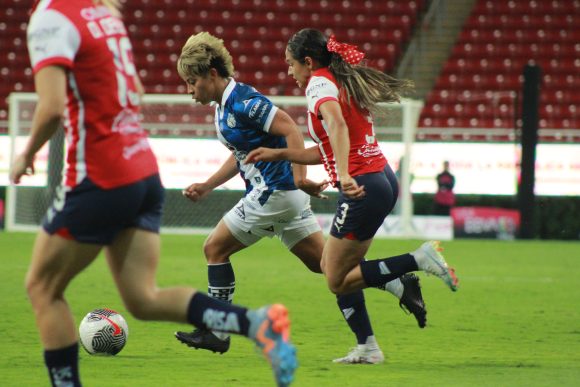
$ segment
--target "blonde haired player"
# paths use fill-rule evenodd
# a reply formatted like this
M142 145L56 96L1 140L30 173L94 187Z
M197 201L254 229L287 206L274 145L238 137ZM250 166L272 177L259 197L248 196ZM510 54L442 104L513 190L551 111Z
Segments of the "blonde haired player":
M310 208L310 195L320 197L328 183L317 184L307 179L305 166L286 161L246 163L246 155L260 147L304 151L304 144L301 132L289 116L251 86L238 82L233 78L234 68L232 58L222 40L206 32L201 32L190 37L183 47L177 66L178 73L186 83L188 92L198 102L205 105L214 103L217 138L232 152L228 160L206 181L192 184L184 190L184 196L195 202L201 200L214 189L239 174L244 180L247 188L243 197L223 218L208 237L203 248L208 264L208 291L211 296L228 302L232 301L235 288L235 274L229 257L265 237L276 237L313 272L321 273L320 265L324 243L322 232ZM360 343L374 341L374 335L366 309L363 292L362 290L337 297L338 305L351 329ZM400 299L401 304L413 312L420 326L425 326L425 311L417 276L408 275L393 281L385 287ZM190 332L176 332L176 338L189 346L223 353L229 350L230 340L228 336L201 329ZM375 355L360 362L379 363L383 361L382 354L376 345Z

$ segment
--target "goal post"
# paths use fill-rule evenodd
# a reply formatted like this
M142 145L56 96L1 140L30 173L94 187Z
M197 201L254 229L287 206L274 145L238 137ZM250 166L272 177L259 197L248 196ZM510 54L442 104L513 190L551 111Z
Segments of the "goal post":
M183 197L181 191L189 184L203 181L220 167L229 155L229 151L216 139L213 108L193 103L189 95L148 94L143 97L141 108L141 118L160 166L161 177L166 189L166 199L161 229L165 233L208 233L222 217L242 196L245 188L241 178L236 177L214 191L198 203L193 203ZM415 234L412 228L411 171L413 146L419 117L423 102L415 100L405 100L400 104L382 104L375 120L375 133L393 169L398 171L400 185L398 235L411 237ZM27 231L37 230L44 214L52 202L56 188L61 182L65 151L64 136L60 129L60 136L56 136L38 153L35 164L36 175L23 177L22 184L7 186L6 215L6 230ZM10 161L23 149L29 134L36 98L35 93L12 93L9 98L9 117ZM270 96L271 101L290 115L302 130L308 143L306 101L304 97ZM312 207L315 213L328 222L335 210L336 190L329 190L330 200L312 199ZM327 178L326 173L321 165L308 167L308 175L313 181Z

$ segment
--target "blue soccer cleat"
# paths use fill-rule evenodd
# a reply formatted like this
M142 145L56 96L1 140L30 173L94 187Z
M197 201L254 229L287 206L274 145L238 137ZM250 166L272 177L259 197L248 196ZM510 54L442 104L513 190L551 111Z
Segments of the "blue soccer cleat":
M270 363L274 372L277 384L279 387L289 386L293 380L295 371L297 367L296 351L294 346L289 342L290 330L290 322L288 316L288 312L285 306L280 304L276 304L263 307L257 310L252 310L248 311L247 316L250 322L249 333L249 337L255 341L257 347L261 349L264 355Z

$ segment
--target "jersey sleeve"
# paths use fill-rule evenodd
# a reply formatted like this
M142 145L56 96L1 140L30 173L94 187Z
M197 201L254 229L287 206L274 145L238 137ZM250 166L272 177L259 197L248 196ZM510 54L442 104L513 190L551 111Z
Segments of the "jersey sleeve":
M256 95L246 99L241 103L236 106L236 116L245 127L250 128L257 129L268 133L273 120L278 109L269 99L262 95Z
M309 81L306 91L306 95L308 110L318 116L318 111L321 104L329 100L333 100L338 101L339 97L339 91L336 85L326 77L314 76Z
M72 68L75 57L80 45L81 39L79 31L76 27L69 19L59 12L55 10L47 9L49 10L40 10L34 13L30 21L27 32L27 44L31 63L34 73L38 72L42 68L49 65L61 65L68 68Z

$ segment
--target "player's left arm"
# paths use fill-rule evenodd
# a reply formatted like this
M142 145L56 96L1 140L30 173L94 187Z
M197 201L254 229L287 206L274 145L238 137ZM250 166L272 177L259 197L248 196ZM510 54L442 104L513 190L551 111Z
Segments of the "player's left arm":
M355 179L350 176L349 171L349 160L350 146L349 129L343 117L340 105L336 100L328 100L320 103L319 110L328 129L330 144L334 154L337 170L341 186L341 190L347 197L354 198L359 198L364 196L364 186L359 187Z
M34 76L35 86L36 92L38 96L38 101L33 116L30 136L25 149L13 162L10 174L10 180L17 185L23 175L29 175L34 173L34 158L39 149L51 138L61 125L66 104L66 72L65 67L50 65L40 69Z

